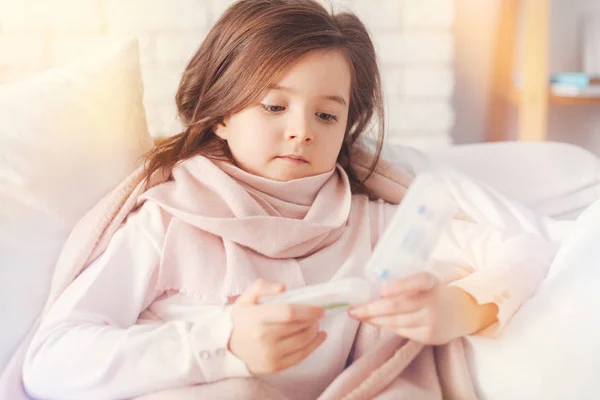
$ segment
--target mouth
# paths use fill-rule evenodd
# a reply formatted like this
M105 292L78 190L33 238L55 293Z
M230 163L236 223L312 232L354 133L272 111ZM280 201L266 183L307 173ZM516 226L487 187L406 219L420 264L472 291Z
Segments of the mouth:
M277 158L290 162L297 164L301 164L308 163L308 161L303 157L299 155L288 154L290 155L278 156Z

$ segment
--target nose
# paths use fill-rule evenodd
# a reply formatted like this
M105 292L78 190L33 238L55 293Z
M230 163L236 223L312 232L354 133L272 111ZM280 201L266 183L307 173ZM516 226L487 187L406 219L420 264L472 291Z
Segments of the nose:
M289 140L298 141L304 143L311 143L314 139L314 135L310 125L310 121L307 117L303 116L298 116L292 120L288 126L286 134Z

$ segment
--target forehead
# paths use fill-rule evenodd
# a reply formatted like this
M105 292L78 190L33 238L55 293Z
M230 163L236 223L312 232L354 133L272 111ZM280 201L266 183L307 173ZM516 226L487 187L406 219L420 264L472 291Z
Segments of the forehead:
M281 77L279 81L275 82L275 85L292 89L295 91L306 94L318 94L330 96L343 96L347 101L350 92L351 80L350 66L345 55L340 50L316 50L307 54L294 63Z

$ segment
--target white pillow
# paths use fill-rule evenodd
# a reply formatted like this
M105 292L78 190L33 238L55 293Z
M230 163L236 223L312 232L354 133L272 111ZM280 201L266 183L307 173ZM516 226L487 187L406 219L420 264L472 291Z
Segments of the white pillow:
M475 385L482 399L496 400L503 399L587 399L598 398L600 391L600 380L597 375L600 370L600 319L598 309L600 302L600 201L596 201L578 218L573 229L563 242L551 268L554 273L544 281L537 294L515 314L499 338L475 336L466 339L467 355Z
M449 149L428 152L433 158L444 162L480 181L485 182L498 190L509 198L517 200L540 214L563 220L574 220L583 210L600 197L600 158L587 150L569 143L551 142L497 142L495 143L481 143L457 146Z
M142 154L150 148L152 141L148 133L142 100L143 88L139 64L139 53L137 40L117 45L108 51L61 68L50 70L26 80L0 86L0 281L2 285L0 296L0 370L4 368L11 354L40 311L46 298L54 266L64 241L75 223L104 195L134 169Z

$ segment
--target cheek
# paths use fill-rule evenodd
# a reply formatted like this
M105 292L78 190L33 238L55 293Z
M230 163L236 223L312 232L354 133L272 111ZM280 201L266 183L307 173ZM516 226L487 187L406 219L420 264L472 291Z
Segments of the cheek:
M259 156L269 153L272 143L276 141L276 135L272 126L265 123L263 119L252 116L247 116L244 118L238 118L230 123L229 146L235 157L239 160L251 160Z
M328 137L326 149L327 153L333 158L336 159L341 149L342 144L344 139L344 132L336 132Z

